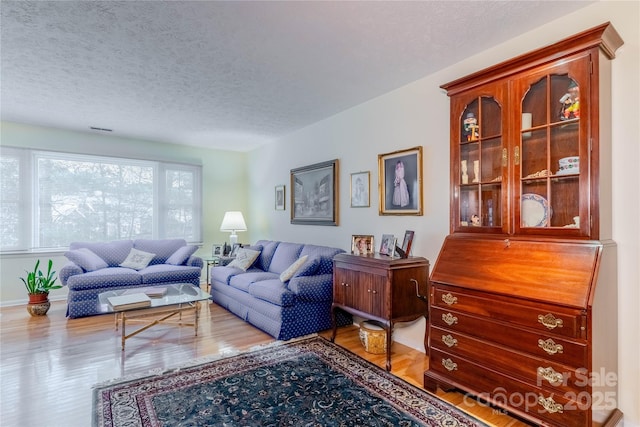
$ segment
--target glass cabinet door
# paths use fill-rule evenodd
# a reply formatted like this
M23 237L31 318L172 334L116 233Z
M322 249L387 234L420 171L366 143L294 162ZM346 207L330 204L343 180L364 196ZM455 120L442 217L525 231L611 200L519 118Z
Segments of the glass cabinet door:
M517 83L516 98L520 100L518 133L513 155L516 190L515 232L519 234L588 235L589 210L588 191L580 191L589 188L589 166L590 158L586 120L581 120L580 111L588 111L589 101L586 97L581 98L580 93L589 94L587 67L588 63L584 58L576 58L561 65L532 74Z
M506 225L503 198L503 178L506 168L506 160L504 156L504 136L503 132L505 121L503 106L496 96L480 95L456 100L454 109L458 128L454 131L459 142L453 157L456 161L452 170L455 175L454 181L454 203L456 207L454 223L454 231L500 232ZM498 96L503 92L499 90Z

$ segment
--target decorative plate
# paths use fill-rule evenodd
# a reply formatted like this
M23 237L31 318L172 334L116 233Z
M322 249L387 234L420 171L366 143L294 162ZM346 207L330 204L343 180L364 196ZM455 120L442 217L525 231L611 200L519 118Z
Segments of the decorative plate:
M521 203L521 209L522 227L543 227L547 226L549 218L549 205L547 200L543 197L537 194L532 193L522 194Z

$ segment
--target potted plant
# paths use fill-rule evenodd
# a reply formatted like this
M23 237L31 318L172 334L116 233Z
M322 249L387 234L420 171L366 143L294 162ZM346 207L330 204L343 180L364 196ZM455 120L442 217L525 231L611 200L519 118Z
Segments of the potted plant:
M46 275L39 269L40 261L38 259L32 272L27 271L27 276L19 278L23 281L29 296L29 302L27 308L28 312L33 316L41 316L46 314L50 306L48 295L50 290L62 288L56 284L57 278L54 271L52 271L53 261L51 260L48 261L48 267Z

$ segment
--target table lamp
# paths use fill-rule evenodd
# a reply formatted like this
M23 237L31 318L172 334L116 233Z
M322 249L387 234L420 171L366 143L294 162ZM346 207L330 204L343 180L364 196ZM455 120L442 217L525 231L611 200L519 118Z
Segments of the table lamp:
M238 237L236 232L241 231L246 231L247 229L242 213L239 211L230 211L225 213L223 220L220 227L220 231L224 231L231 232L230 239L230 243L232 249L238 241Z

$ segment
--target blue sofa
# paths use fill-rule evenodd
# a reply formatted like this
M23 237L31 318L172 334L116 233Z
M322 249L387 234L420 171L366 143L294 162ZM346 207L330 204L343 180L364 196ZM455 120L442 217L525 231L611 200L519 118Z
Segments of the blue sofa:
M193 255L198 247L186 244L184 239L138 239L107 242L73 242L65 256L70 260L59 272L60 282L69 288L67 303L67 317L75 318L99 314L98 294L106 291L139 287L159 286L176 283L189 283L199 287L203 263L202 259ZM141 251L148 254L142 265L126 267L120 265L130 260L135 251Z
M211 282L211 300L253 325L280 340L286 340L331 328L331 310L333 291L333 257L345 250L314 245L264 240L260 240L254 245L247 248L261 252L257 258L246 271L231 265L212 267L210 272ZM281 275L295 262L305 256L306 260L289 280L282 281ZM345 313L339 317L337 322L340 327L351 323L351 317Z

